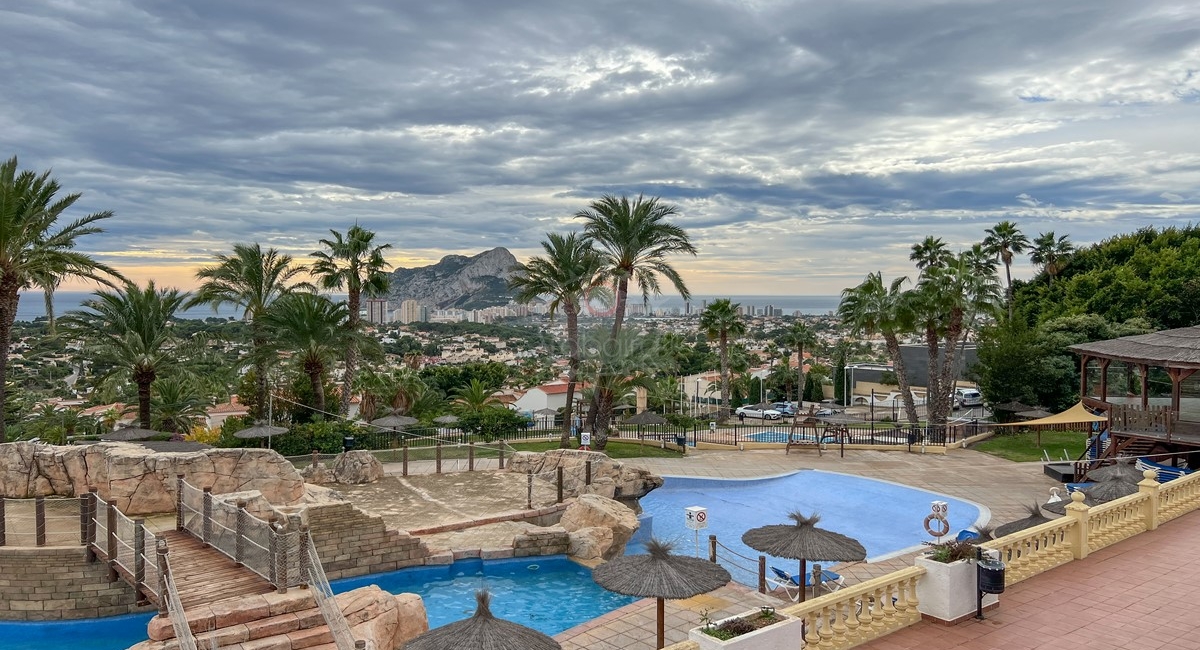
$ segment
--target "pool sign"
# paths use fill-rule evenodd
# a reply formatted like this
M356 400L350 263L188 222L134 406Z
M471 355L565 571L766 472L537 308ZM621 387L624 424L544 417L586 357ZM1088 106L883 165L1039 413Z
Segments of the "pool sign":
M581 448L585 448L590 449L591 437L591 432L586 430L579 433L579 437L580 435Z
M707 509L703 507L695 506L685 508L685 513L686 519L685 524L688 529L697 531L702 530L707 528Z

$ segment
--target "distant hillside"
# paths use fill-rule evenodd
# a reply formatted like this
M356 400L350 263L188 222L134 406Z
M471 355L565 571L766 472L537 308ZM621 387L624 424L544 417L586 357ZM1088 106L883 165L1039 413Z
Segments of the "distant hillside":
M511 298L507 283L517 259L506 248L498 247L471 257L456 255L446 256L434 265L414 268L397 268L392 272L390 298L395 303L407 299L413 299L425 305L447 308L477 309L506 304Z

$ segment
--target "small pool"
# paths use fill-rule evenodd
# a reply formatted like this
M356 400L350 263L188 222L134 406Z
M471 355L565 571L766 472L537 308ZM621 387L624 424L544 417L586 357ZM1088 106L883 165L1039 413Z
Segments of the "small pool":
M492 612L498 617L525 625L551 636L637 600L606 591L592 581L591 570L560 555L552 556L481 561L477 559L458 561L450 565L408 568L392 572L333 581L330 586L338 593L374 583L390 593L417 593L423 597L431 629L467 618L475 611L475 590L486 587L493 593Z
M637 600L605 591L593 582L589 569L560 555L517 559L489 560L461 560L450 565L408 568L392 572L331 581L331 586L337 594L374 583L390 593L417 593L423 597L431 628L467 618L475 611L475 590L486 587L493 592L492 610L495 615L553 635ZM146 639L146 626L153 614L139 614L98 619L45 622L0 622L0 650L123 650Z
M747 440L755 442L774 443L786 443L790 440L788 432L772 431L763 431L747 435ZM818 442L818 437L811 434L797 432L791 436L792 440L811 442ZM832 441L834 437L830 436L826 441Z
M881 560L916 548L933 538L924 530L923 520L930 512L931 500L947 501L951 534L991 517L989 510L977 504L920 489L880 480L817 470L805 470L781 476L749 480L705 479L667 476L664 485L640 500L644 512L643 521L651 521L654 537L676 541L678 552L696 554L696 535L685 527L684 508L692 506L707 507L708 528L699 534L699 555L707 557L707 535L715 534L721 544L753 561L743 560L721 549L722 563L739 583L757 586L756 559L759 553L742 544L741 535L749 529L763 525L788 523L787 514L794 510L822 515L818 527L851 536L865 546L869 561ZM768 565L796 572L796 561L768 557ZM638 552L638 545L630 545L630 552Z

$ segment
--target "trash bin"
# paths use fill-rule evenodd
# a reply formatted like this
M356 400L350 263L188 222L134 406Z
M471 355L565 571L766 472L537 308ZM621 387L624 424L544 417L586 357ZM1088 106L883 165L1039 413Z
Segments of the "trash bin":
M978 587L980 592L987 594L1000 594L1005 592L1005 574L1006 566L1002 561L985 558L978 561Z
M675 435L675 444L682 449L686 447L686 435Z
M344 451L350 451L354 449L355 445L355 440L354 436L345 436L343 439L343 445Z

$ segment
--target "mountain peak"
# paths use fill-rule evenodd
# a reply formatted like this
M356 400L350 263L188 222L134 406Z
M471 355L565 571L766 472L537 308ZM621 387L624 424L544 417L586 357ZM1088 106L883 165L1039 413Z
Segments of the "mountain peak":
M512 299L507 284L517 260L506 248L498 247L470 256L457 254L447 255L435 264L423 267L407 268L397 268L392 272L390 298L394 302L413 299L424 305L440 308L454 307L472 309L506 304Z

